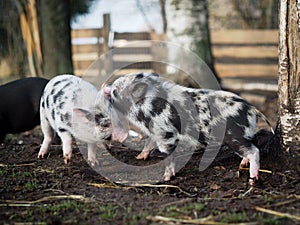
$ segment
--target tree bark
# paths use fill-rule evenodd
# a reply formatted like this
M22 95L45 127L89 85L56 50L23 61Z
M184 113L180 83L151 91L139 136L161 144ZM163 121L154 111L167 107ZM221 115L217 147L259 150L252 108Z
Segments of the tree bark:
M39 0L40 9L41 27L42 46L42 50L44 63L43 68L45 77L50 78L59 74L69 73L73 73L72 57L71 48L71 39L70 16L70 0Z
M167 0L164 1L166 5L165 10L166 12L167 24L164 26L166 30L168 41L180 44L181 46L191 50L197 54L210 68L215 74L214 66L211 48L210 36L208 20L208 15L207 0L195 0L175 1Z
M208 17L207 0L188 0L186 1L177 1L179 2L166 1L167 26L167 36L168 40L174 42L178 43L184 47L190 49L196 53L211 69L214 72L213 60L211 48L209 28L208 25Z
M288 151L292 149L297 151L298 155L300 152L300 72L300 38L299 34L300 28L299 18L300 12L300 0L280 0L279 23L279 88L278 92L279 98L279 104L280 128L283 148Z

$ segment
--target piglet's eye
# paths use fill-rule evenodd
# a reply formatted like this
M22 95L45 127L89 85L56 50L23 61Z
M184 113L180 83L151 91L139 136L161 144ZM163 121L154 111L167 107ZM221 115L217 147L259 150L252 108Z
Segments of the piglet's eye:
M112 93L115 98L119 97L118 96L117 90L115 88L115 91L114 89Z

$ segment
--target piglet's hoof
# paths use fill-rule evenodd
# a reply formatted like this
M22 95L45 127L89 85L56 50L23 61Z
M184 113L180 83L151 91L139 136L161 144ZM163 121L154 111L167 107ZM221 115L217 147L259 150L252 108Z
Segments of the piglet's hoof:
M173 176L175 176L175 168L166 168L166 170L163 177L164 181L170 181Z
M250 186L254 186L255 184L258 180L258 176L256 177L251 177L249 178L249 182Z
M139 160L141 159L146 160L148 158L149 154L149 152L141 152L140 154L136 156L136 159Z
M38 158L44 158L44 154L42 152L41 154L39 153L37 157Z
M88 159L88 163L91 167L95 167L99 165L99 161L96 159Z
M47 152L46 150L40 150L38 154L37 158L44 158L44 157Z
M64 162L65 164L69 164L71 159L70 157L66 156L64 158Z

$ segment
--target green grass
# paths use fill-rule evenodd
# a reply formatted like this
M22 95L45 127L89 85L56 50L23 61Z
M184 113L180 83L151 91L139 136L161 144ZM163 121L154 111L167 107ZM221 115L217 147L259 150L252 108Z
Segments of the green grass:
M146 218L149 214L148 210L144 208L137 212L134 212L132 207L133 203L131 203L126 207L123 208L126 209L122 212L119 213L123 216L122 217L123 224L134 225L139 224L141 220L142 221L145 221Z
M16 174L15 175L16 177L22 179L29 177L32 177L30 172L25 171L23 172L20 171Z
M99 210L101 213L101 218L104 219L109 220L113 219L117 216L118 210L118 206L115 206L111 203L106 204L108 205L100 205L98 206Z
M187 216L192 217L196 214L199 213L205 209L205 205L200 203L194 203L192 204L188 204L181 206L176 206L178 205L171 206L161 209L160 214L165 216L170 217L180 218L184 216Z
M35 182L31 182L29 181L25 183L24 186L25 188L29 190L33 190L38 188L38 186Z
M267 215L267 216L262 213L258 213L254 215L255 219L261 223L261 224L268 225L279 225L284 224L284 222L285 218L281 218L274 216Z
M230 223L234 223L245 222L249 221L249 219L246 213L247 212L241 211L243 212L235 212L227 214L222 218L221 222Z

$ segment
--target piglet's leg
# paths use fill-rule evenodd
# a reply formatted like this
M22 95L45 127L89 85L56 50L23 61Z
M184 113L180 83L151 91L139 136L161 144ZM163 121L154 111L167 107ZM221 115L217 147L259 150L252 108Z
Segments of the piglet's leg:
M60 137L62 141L63 149L63 155L65 164L69 163L72 155L72 136L66 131L62 131L64 132L58 132L58 134Z
M88 163L93 167L99 164L99 161L97 159L97 148L98 150L97 145L100 149L106 149L106 148L105 144L101 143L97 144L98 145L89 143L88 146Z
M241 162L239 167L242 168L248 166L249 162L249 160L245 157L244 156Z
M42 116L41 119L41 127L44 137L42 145L38 154L38 158L44 158L45 155L48 151L51 143L54 137L54 131L47 120Z
M137 156L136 155L136 159L142 159L146 160L147 159L149 155L151 150L153 149L157 146L155 142L156 141L153 141L150 137L146 140L145 145L141 153Z
M173 175L174 177L175 175L175 163L172 155L171 155L166 159L165 160L166 166L165 168L165 172L163 177L164 181L169 181Z
M254 185L256 180L258 180L259 174L260 163L259 162L259 149L257 148L252 144L250 148L246 153L242 161L240 166L242 166L242 164L246 164L248 162L250 163L250 167L249 171L250 175L249 183L251 186Z

